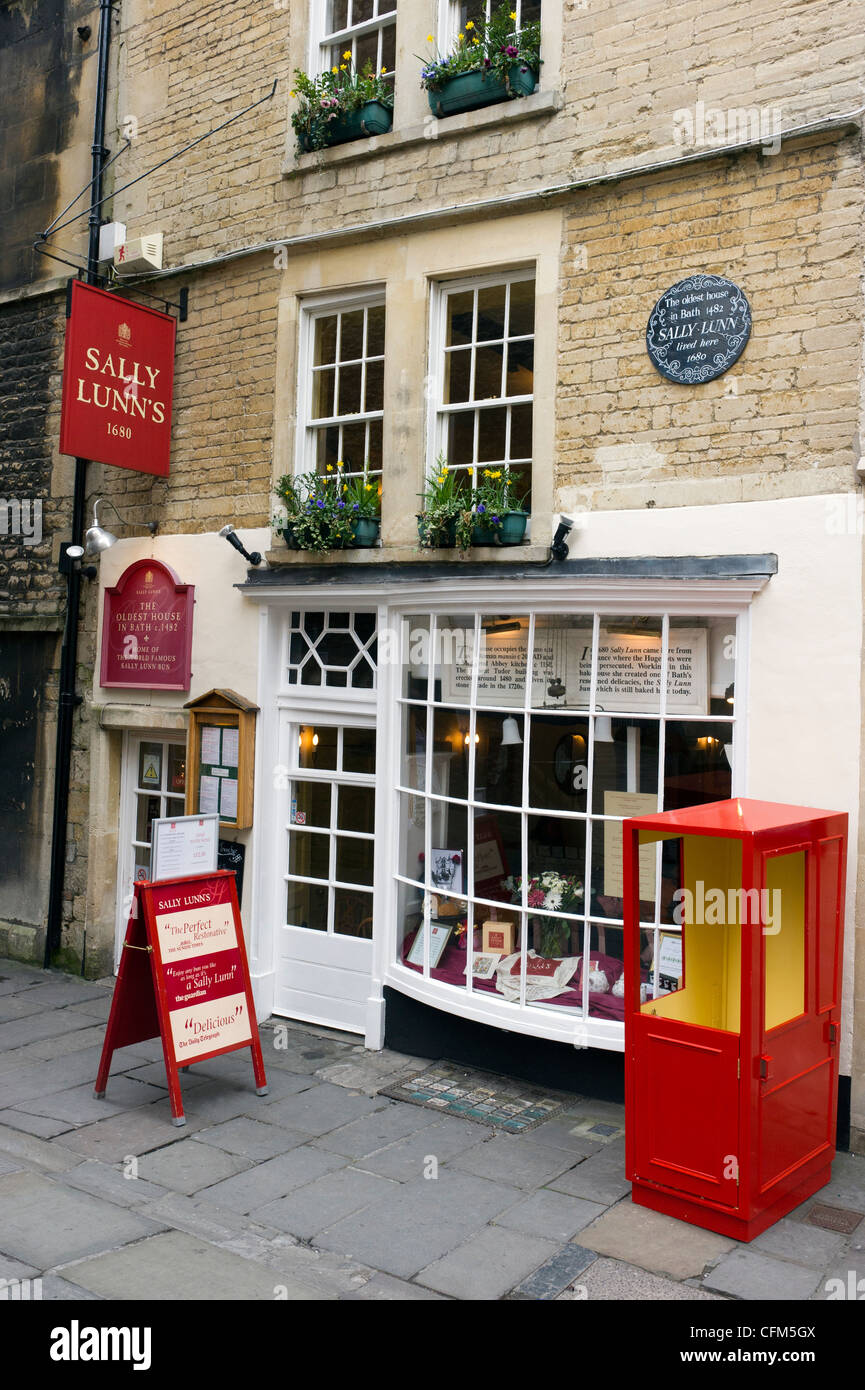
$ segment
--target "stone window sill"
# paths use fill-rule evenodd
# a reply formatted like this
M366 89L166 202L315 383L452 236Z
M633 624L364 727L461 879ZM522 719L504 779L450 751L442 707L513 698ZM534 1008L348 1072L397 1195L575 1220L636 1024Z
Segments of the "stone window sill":
M390 151L398 151L432 140L481 131L486 132L510 125L515 121L548 118L561 108L561 99L558 91L537 91L530 96L500 103L496 105L439 119L430 115L426 120L371 138L353 141L320 151L293 156L283 164L282 175L288 177L376 157Z

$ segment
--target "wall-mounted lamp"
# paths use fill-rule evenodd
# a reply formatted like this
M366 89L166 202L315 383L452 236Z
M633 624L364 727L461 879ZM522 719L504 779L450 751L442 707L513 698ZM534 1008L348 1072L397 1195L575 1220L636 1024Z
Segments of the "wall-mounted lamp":
M559 522L551 543L550 552L551 558L560 561L568 560L568 549L567 538L574 525L573 519L563 514L559 518Z
M100 498L95 501L93 513L93 523L86 533L85 538L84 554L89 557L97 556L117 543L117 537L100 525L98 509L104 503L111 507L120 520L128 525L143 525L154 537L158 529L158 523L154 521L143 523L130 522L127 517L120 513L113 502L109 499Z
M91 565L83 566L81 562L85 555L84 547L63 542L60 549L59 562L59 569L62 574L68 575L73 569L77 568L83 576L91 580L97 577L98 572L95 566Z
M261 565L262 557L259 552L248 552L238 537L233 524L229 524L220 529L218 534L226 539L232 547L246 559L248 563L254 566Z
M470 745L471 739L470 733L466 732L464 739L464 744L467 748ZM476 733L474 737L474 741L477 746L480 740L480 736Z

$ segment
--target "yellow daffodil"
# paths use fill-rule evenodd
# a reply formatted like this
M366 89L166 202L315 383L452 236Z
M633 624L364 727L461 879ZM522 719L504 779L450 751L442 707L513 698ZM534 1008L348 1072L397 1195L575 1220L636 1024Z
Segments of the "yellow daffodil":
M465 38L465 34L463 33L459 33L458 37L458 41L460 42L464 42Z
M344 63L340 65L340 71L345 72L347 69L347 65Z
M333 470L333 465L329 463L326 466L326 471L330 474Z
M293 98L297 97L296 96L296 92L291 90L290 95Z
M466 30L474 29L475 26L472 20L467 21L465 26Z
M386 67L382 67L380 71L380 75L382 76L386 75L387 71Z
M373 489L373 485L371 484L366 484L365 486L365 490L368 491L372 491Z
M428 34L427 37L427 42L431 42L430 43L434 42L434 37L432 34Z
M516 12L510 12L510 16L509 16L512 21L516 21L517 17Z
M337 66L333 66L331 70L332 74L337 75L339 70Z
M351 50L346 50L343 54L343 58L346 60L350 60L352 56Z
M475 36L472 40L472 44L476 46L480 44L480 40L476 37Z
M344 463L342 460L338 460L336 465L338 469L342 469L344 467Z
M473 475L474 470L472 466L469 466L467 470L467 471L470 476Z

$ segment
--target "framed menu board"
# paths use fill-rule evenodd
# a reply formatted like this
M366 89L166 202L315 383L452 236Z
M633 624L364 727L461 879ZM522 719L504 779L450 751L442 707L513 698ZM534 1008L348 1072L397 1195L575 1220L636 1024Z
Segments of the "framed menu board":
M221 827L236 829L248 828L252 824L253 798L255 721L258 707L232 691L215 689L185 705L190 711L187 757L186 810L189 815L217 815Z

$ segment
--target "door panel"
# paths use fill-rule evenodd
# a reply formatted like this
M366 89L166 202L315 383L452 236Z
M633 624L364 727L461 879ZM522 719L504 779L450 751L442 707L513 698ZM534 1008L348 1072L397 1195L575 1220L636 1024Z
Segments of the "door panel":
M634 1021L635 1047L642 1062L636 1076L635 1176L733 1207L738 1205L738 1085L739 1035L686 1025L654 1016L637 1016ZM689 1097L712 1096L712 1107L697 1107L689 1104Z

